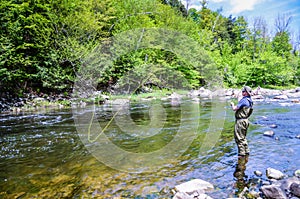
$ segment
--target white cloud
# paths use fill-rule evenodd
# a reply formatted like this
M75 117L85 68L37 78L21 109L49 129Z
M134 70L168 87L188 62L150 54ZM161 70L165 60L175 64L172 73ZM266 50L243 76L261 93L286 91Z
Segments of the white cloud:
M202 8L200 4L200 1L198 0L180 0L182 4L186 7L187 7L187 1L188 3L188 9L195 8L196 10L200 10Z
M227 0L211 0L211 2L216 3L220 3L225 1Z
M249 10L248 11L254 10L254 6L263 2L265 0L230 0L230 5L233 6L233 7L230 12L234 14L237 14L241 12Z
M222 8L223 7L230 7L230 10L227 10L228 13L234 14L238 14L244 11L250 11L254 10L255 6L264 2L269 2L272 6L272 3L271 2L275 0L209 0L208 3L208 4L212 3L213 4L223 4ZM194 8L199 9L201 8L200 3L200 1L198 0L181 0L181 1L185 6L187 1L188 1L189 5L189 8Z

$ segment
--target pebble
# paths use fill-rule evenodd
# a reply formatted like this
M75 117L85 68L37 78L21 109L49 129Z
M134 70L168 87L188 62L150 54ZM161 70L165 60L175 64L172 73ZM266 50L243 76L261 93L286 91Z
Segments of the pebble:
M262 175L262 172L260 171L254 171L254 174L259 177L263 176Z
M272 124L268 127L273 128L277 128L277 125L276 124Z
M299 177L300 177L300 169L299 169L294 172L294 176Z

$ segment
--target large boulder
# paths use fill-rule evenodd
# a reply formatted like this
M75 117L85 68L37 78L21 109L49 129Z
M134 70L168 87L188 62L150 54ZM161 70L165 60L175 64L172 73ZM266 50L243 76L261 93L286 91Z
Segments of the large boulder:
M264 185L266 186L262 186L261 189L262 193L264 194L266 198L271 199L287 199L287 197L284 191L280 189L281 188L275 185Z
M283 190L289 190L291 186L293 183L300 184L300 179L296 177L289 177L289 178L282 180L278 181L275 183L273 184L276 185L281 186L279 187Z
M299 197L300 197L300 184L294 182L294 183L291 184L290 189L291 193L296 196Z

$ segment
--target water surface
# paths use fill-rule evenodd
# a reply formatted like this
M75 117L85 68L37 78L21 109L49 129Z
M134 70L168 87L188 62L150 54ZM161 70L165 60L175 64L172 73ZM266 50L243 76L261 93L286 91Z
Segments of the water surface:
M104 132L110 141L123 150L128 152L142 154L160 150L175 139L178 132L182 133L182 144L192 136L192 141L186 151L178 151L179 157L174 161L166 161L154 171L146 172L149 166L143 168L143 163L132 167L132 172L127 172L129 160L122 160L126 166L121 169L112 168L103 163L90 151L97 148L100 143L92 142L88 147L81 138L87 135L75 129L76 119L71 109L52 110L17 114L0 114L0 198L105 198L119 197L126 198L173 198L171 190L176 185L198 177L211 183L216 187L213 191L207 194L214 198L220 198L235 197L238 191L237 180L233 175L236 171L237 161L237 150L233 138L234 115L226 101L206 101L196 102L189 99L176 103L167 101L135 102L129 103L126 107L116 104L86 108L79 111L89 112L96 110L95 117L102 128L107 127ZM264 172L269 166L280 170L291 176L295 170L299 169L300 161L299 139L295 138L299 134L300 104L269 102L256 102L248 134L248 139L251 152L243 174L246 184L256 180L253 171L258 170ZM126 132L131 128L122 129L122 121L126 123L128 116L135 126L133 132ZM276 135L272 138L261 135L267 130L273 130ZM109 123L115 114L119 109L119 122L113 121ZM270 128L271 124L276 124L277 128ZM151 123L156 118L162 118ZM138 127L142 131L135 131Z

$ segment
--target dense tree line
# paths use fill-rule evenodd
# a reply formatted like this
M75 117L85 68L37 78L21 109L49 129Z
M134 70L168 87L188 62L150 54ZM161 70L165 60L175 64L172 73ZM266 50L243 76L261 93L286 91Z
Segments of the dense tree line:
M263 18L257 18L251 26L243 17L223 16L221 10L213 11L207 8L207 1L201 1L203 7L199 10L188 9L178 0L84 0L55 0L51 1L43 0L2 0L0 7L0 21L1 25L0 42L0 81L1 91L28 92L32 91L53 92L71 91L78 70L97 45L123 32L140 28L155 28L168 29L180 32L194 40L209 58L202 62L209 63L209 67L216 67L226 86L239 86L245 83L254 86L289 86L298 84L300 72L299 63L300 62L298 49L293 47L288 29L289 19L279 16L276 22L276 35L270 36L267 32L267 26ZM189 87L199 87L207 82L197 67L171 52L163 49L151 49L147 48L136 50L128 54L120 56L109 68L104 71L99 80L99 89L108 90L110 86L116 82L128 71L136 67L135 74L143 76L144 70L137 70L146 64L154 66L158 64L176 71L188 80Z

